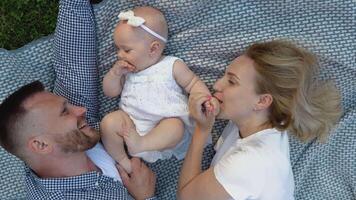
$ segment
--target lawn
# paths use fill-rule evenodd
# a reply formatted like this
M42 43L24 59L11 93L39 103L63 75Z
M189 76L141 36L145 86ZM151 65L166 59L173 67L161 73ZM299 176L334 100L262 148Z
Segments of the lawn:
M55 29L58 10L59 0L0 0L0 48L11 49L16 49L34 40L39 38L53 33ZM97 3L101 2L101 0L91 0L92 3Z
M0 48L11 49L15 49L20 47L31 41L46 35L53 33L55 28L58 9L58 0L0 0Z

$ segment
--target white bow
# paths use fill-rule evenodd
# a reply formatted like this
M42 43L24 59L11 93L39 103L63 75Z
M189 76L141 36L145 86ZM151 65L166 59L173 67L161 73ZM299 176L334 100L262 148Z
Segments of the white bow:
M127 20L127 24L128 24L135 27L140 27L144 29L145 31L161 40L166 43L167 41L168 40L154 31L152 30L148 27L144 25L145 19L144 19L141 17L134 16L134 12L131 10L124 12L120 12L120 14L118 16L120 20Z
M146 21L141 17L134 16L134 12L131 10L124 12L120 12L120 14L118 16L120 20L127 20L127 23L132 26L137 27L143 25L143 23Z

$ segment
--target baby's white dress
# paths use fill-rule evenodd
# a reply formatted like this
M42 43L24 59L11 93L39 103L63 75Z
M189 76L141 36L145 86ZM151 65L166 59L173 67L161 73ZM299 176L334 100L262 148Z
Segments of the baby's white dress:
M184 123L185 127L184 135L182 141L177 144L175 148L162 151L154 151L142 152L136 155L149 162L154 162L160 159L168 159L173 155L178 159L183 159L188 148L193 128L193 124L191 119L189 116L188 103L188 99L182 88L178 85L173 76L173 66L175 62L179 58L171 56L165 56L161 61L140 72L127 74L124 86L121 95L121 99L119 104L120 108L128 114L135 124L137 132L142 136L149 132L153 128L163 119L166 118L176 117L181 119Z

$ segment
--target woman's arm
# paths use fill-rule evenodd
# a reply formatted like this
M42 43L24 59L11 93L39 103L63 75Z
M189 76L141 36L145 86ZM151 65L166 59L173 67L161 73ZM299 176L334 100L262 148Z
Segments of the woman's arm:
M201 132L201 131L196 129L189 149L184 161L183 165L179 179L178 186L178 198L183 200L188 199L192 199L196 200L201 199L207 200L212 199L212 200L221 199L227 199L231 198L222 186L216 179L212 166L208 170L202 171L201 168L201 163L203 150L205 142L205 139L201 138L201 134L206 134Z
M208 133L202 133L202 132L199 127L196 127L194 133L191 143L182 166L178 184L178 191L180 191L184 189L192 179L193 179L198 175L202 173L201 167L202 155L204 148L204 147L206 140L206 136L204 136L210 134Z
M189 96L189 106L191 115L196 121L196 126L191 143L184 161L178 183L178 190L177 194L179 199L227 199L231 197L229 195L216 179L212 167L205 171L201 171L201 162L205 143L212 129L215 120L214 111L207 110L204 114L201 109L201 105L212 98L200 93Z

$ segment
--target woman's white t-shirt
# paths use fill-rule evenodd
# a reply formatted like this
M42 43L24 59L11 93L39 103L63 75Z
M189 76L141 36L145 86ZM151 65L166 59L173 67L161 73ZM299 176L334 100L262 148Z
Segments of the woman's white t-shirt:
M233 199L242 200L294 200L294 182L293 175L290 163L288 136L286 132L282 132L275 129L266 129L244 138L240 138L238 128L231 120L224 130L215 147L216 153L211 164L214 169L214 173L216 178Z

